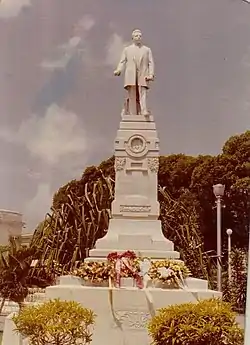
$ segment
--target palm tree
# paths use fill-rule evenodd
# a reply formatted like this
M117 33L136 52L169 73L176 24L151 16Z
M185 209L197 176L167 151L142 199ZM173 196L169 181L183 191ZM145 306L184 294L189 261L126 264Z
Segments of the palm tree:
M46 276L41 276L40 272L33 267L32 262L36 255L36 251L35 247L29 248L21 246L20 242L14 238L11 238L9 248L7 252L0 252L0 295L2 298L2 304L4 304L3 300L7 299L12 301L18 304L20 309L21 307L22 309L23 303L29 292L29 287L44 287L49 285L52 283L50 277Z

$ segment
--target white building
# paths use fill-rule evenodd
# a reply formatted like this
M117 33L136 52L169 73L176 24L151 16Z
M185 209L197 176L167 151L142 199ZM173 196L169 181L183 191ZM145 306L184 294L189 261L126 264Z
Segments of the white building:
M10 236L17 237L21 237L22 241L23 244L28 245L32 237L32 234L23 234L24 223L23 220L23 216L21 213L13 211L7 210L2 210L1 208L0 213L0 245L3 246L8 245Z

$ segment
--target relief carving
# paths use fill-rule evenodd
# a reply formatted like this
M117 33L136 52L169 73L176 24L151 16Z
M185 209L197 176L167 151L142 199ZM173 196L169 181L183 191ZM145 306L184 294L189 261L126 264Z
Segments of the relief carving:
M141 205L121 205L120 208L120 212L149 212L151 211L151 207L149 206L143 205L139 206Z
M123 329L125 329L144 330L147 326L147 324L151 318L149 313L134 311L119 311L115 313L119 322L121 325ZM116 323L114 322L112 326L114 328L118 327Z
M116 157L115 160L115 171L119 171L123 170L126 163L126 158L122 157Z
M130 147L131 150L136 153L139 152L141 152L144 148L144 143L142 139L140 138L133 138L135 139L131 140Z
M153 158L148 158L148 167L150 171L154 173L158 173L159 167L159 158L155 158L157 157Z
M129 155L135 156L137 157L145 155L147 150L147 142L145 138L143 136L139 135L132 135L134 136L130 137L127 143L127 147L126 150Z

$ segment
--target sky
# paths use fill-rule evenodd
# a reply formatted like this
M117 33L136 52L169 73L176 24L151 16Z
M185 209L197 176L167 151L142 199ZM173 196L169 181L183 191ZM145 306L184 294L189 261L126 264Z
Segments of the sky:
M152 49L155 65L155 79L149 94L149 107L155 119L160 140L161 154L182 153L194 155L220 153L224 142L232 135L238 134L250 129L250 5L240 0L41 0L1 0L0 6L0 208L22 212L26 223L25 232L32 232L50 208L53 195L60 186L75 178L79 178L88 165L98 164L112 155L114 140L119 123L124 94L122 77L114 77L113 73L123 48L130 41L132 29L138 28L142 29L144 43Z

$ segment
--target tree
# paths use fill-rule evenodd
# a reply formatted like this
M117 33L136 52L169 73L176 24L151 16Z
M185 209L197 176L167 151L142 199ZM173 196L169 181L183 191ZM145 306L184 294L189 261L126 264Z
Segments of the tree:
M41 276L41 272L39 272L34 268L32 266L32 260L34 259L36 250L35 251L35 247L30 248L26 248L22 247L18 241L12 238L11 237L10 242L9 250L4 253L0 253L0 295L4 300L8 299L14 302L18 303L19 307L22 309L23 303L29 292L28 289L30 287L44 287L50 285L52 282L49 275L45 276Z
M183 198L183 199L174 200L167 191L160 187L159 190L160 212L161 216L163 234L175 244L175 249L180 252L182 258L194 277L210 280L211 271L210 262L209 258L204 251L204 240L199 228L199 223L195 205L186 204L188 197L193 198L190 196L186 195L187 199ZM196 265L192 264L196 261Z
M222 155L220 155L213 157L209 157L194 169L190 185L190 190L195 196L200 206L199 211L200 223L201 231L204 236L206 250L210 250L216 248L216 215L214 205L215 207L215 195L214 197L212 186L219 183L225 184L227 190L229 190L231 185L235 182L237 178L234 173L236 164L237 162L235 158ZM225 220L224 214L222 219Z
M195 194L201 206L200 218L201 220L201 230L204 235L205 245L206 249L212 249L216 248L216 216L214 207L215 203L215 198L212 191L212 185L219 183L225 184L226 189L226 193L223 199L224 206L223 211L222 223L223 231L223 243L227 241L226 229L230 228L234 230L232 239L235 245L242 247L246 247L248 243L247 236L247 225L249 217L249 209L246 200L246 196L242 196L241 189L249 187L250 165L250 130L240 135L234 136L228 139L222 149L223 153L217 156L209 158L199 165L194 169L190 186L190 191Z
M158 183L162 188L166 188L173 198L178 198L184 191L190 187L192 175L193 171L197 165L201 164L201 163L206 157L201 156L197 157L187 156L183 154L175 154L167 156L160 156L159 166Z
M225 143L222 149L222 151L224 155L233 156L237 158L239 162L243 164L248 162L249 164L250 162L250 130L247 131L239 135L231 136Z
M250 176L238 179L231 187L225 198L226 210L226 224L225 224L227 228L232 228L233 232L232 239L237 247L243 247L247 250L248 246L249 226L250 222Z
M52 213L47 215L42 227L38 228L32 240L31 247L35 246L41 251L40 262L46 261L50 267L55 261L63 265L65 270L71 270L78 261L83 261L88 254L88 250L92 249L97 239L104 236L108 228L110 213L111 203L113 199L114 186L114 182L110 176L106 177L104 173L97 167L86 168L86 172L78 183L68 184L57 192L54 198L54 207L52 207Z

